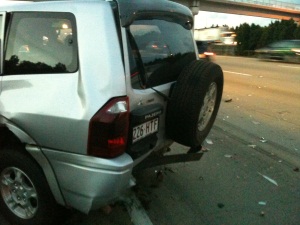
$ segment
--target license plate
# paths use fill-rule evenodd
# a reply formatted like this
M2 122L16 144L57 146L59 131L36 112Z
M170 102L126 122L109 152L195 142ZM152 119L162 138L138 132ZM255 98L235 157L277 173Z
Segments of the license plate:
M134 127L133 130L133 143L138 141L139 140L143 139L145 137L158 131L158 118L156 118L152 120L139 125Z

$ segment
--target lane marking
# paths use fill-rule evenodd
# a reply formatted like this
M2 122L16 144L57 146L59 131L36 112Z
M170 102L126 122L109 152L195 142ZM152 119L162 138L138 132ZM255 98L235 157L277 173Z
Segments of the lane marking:
M128 196L123 199L123 201L128 212L130 216L131 220L134 225L153 225L147 213L143 207L141 203L137 197L134 193L130 191L128 194Z
M223 72L235 74L239 75L252 77L252 75L251 74L241 73L231 71L227 71L223 70Z
M280 67L293 68L300 69L300 67L293 66L289 66L277 65Z

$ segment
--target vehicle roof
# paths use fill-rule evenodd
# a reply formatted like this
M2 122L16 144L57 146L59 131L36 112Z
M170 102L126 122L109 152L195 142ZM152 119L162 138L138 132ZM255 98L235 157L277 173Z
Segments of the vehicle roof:
M88 3L105 2L105 0L50 0L44 1L40 0L30 1L23 1L25 0L19 1L1 0L0 3L0 11L4 11L8 12L13 11L37 11L35 10L43 11L47 11L58 8L57 9L61 8L61 10L56 10L59 11L70 11L70 9L68 8L62 7L62 4L68 6L76 4Z
M193 28L193 18L192 13L187 7L171 1L165 0L136 0L132 1L126 0L116 0L119 6L120 16L122 26L127 26L131 24L136 18L143 19L150 19L154 17L159 18L157 17L172 19L181 24L185 27L189 29ZM33 1L0 1L0 11L8 12L13 11L54 11L67 12L78 11L78 8L73 10L72 6L81 6L80 9L85 6L107 2L107 3L111 3L115 1L97 0L50 0L46 1L37 0Z

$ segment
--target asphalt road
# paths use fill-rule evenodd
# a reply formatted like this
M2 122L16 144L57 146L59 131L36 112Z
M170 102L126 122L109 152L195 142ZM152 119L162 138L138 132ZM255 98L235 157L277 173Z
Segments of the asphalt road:
M136 175L138 184L135 190L149 217L154 225L273 225L300 225L300 71L300 65L260 61L250 58L243 58L218 56L215 62L222 66L224 72L225 82L222 102L216 122L204 145L207 150L199 162L182 163L145 170ZM106 214L101 210L93 212L87 216L75 212L64 225L120 225L133 224L123 205L115 205L110 214ZM171 147L174 153L186 152L188 148L175 144ZM0 218L0 225L7 225L4 220Z
M204 144L208 150L199 162L179 164L161 168L165 176L163 182L156 187L150 184L156 180L153 170L148 170L148 176L141 174L140 178L144 187L151 194L148 213L154 225L215 225L219 224L242 225L300 225L300 71L300 65L260 61L251 58L223 57L219 56L215 61L223 67L225 79L223 98L217 120L208 138ZM173 149L178 152L187 151L184 147L174 144Z

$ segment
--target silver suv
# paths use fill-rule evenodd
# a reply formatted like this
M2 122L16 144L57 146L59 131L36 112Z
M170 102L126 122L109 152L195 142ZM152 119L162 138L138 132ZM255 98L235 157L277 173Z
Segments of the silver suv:
M23 2L13 1L0 3L0 186L1 193L0 204L1 212L13 224L31 225L52 224L56 219L61 206L73 208L85 213L117 200L130 187L133 169L154 152L163 153L174 141L191 148L190 152L197 152L212 126L220 104L223 86L223 74L221 68L216 64L199 60L196 45L192 36L193 17L189 9L179 4L164 0L86 0L82 1L55 1Z

